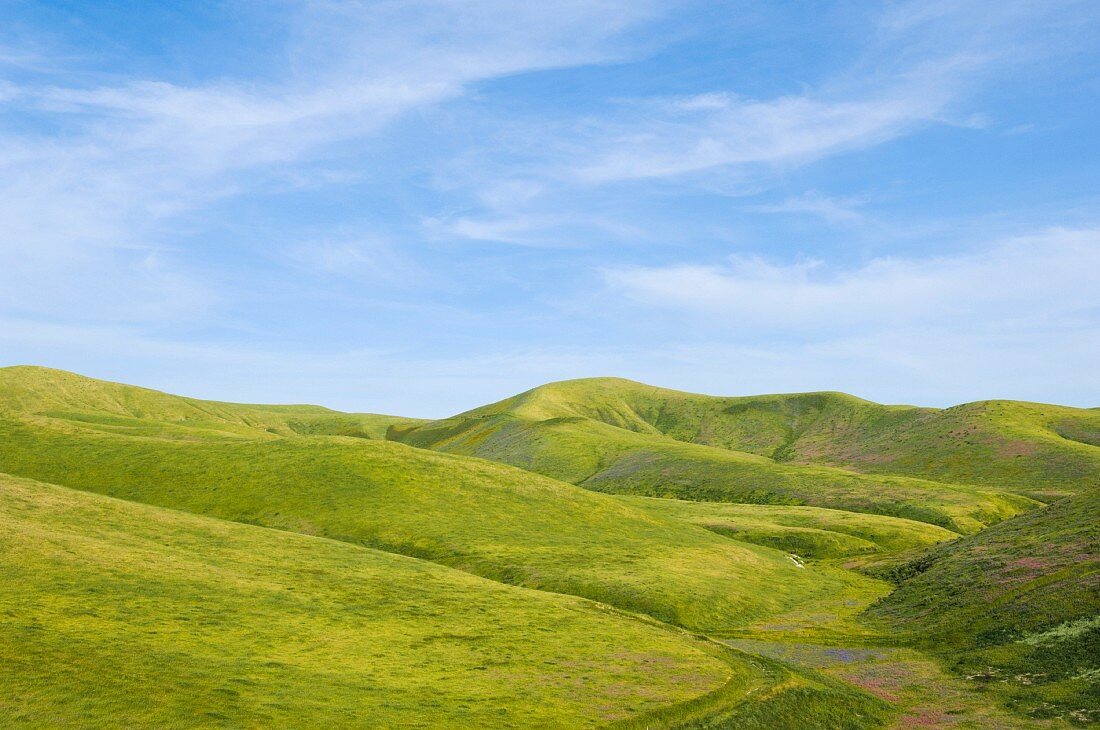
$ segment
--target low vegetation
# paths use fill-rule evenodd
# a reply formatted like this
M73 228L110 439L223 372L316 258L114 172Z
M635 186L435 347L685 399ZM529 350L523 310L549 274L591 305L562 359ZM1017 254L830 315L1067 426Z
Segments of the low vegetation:
M1100 721L1100 526L1100 492L1069 497L1042 510L1015 519L963 540L933 548L910 563L910 570L894 573L903 576L897 589L868 610L870 615L891 631L906 633L912 642L943 658L957 674L1004 696L1011 706L1032 717L1064 717L1083 722Z
M970 485L939 482L909 476L869 475L834 467L784 464L761 455L680 441L657 430L626 404L583 409L568 399L563 403L551 396L591 391L605 397L602 379L556 384L446 420L392 427L389 437L419 447L491 459L573 483L595 491L703 501L820 506L908 518L933 524L961 533L970 533L1037 506L1038 502L1016 494ZM628 381L611 380L609 387L614 395L616 386L648 388ZM663 424L659 410L650 417Z
M736 687L755 673L689 636L617 614L589 601L504 585L433 564L329 540L252 527L104 497L0 475L0 579L9 590L0 591L0 724L4 727L352 726L417 727L589 727L686 702L733 682Z
M0 726L17 727L378 725L408 727L806 728L1083 726L1100 721L1100 534L1100 411L998 401L942 409L884 406L836 393L713 399L610 378L554 383L448 419L432 421L339 412L315 406L264 406L196 400L41 368L0 368L0 582L19 589L0 594Z
M669 499L621 496L626 503L654 513L674 517L741 541L759 544L785 551L801 558L814 560L889 553L915 549L958 538L959 534L926 523L878 515L811 507L697 502Z
M235 431L229 438L180 438L174 424L165 425L165 437L157 436L157 422L149 421L139 435L104 430L81 421L10 410L0 412L0 471L122 498L242 522L316 535L430 560L512 584L587 597L695 630L725 630L866 578L833 568L800 570L782 552L726 539L704 529L638 509L611 498L508 466L381 441L329 436L263 435L252 440Z
M1100 488L1100 411L1012 401L985 401L941 409L881 405L840 393L817 393L723 398L672 391L617 378L595 378L553 383L440 422L418 425L403 437L421 441L427 432L435 432L433 446L445 447L461 440L455 431L461 426L499 418L502 427L510 420L526 423L583 419L642 434L762 456L779 463L832 466L868 473L900 475L954 484L979 485L987 489L1006 489L1047 501L1077 491Z

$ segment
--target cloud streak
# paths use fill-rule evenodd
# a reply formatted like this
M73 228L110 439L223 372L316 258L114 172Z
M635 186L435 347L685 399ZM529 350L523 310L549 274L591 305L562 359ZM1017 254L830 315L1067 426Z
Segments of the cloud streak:
M189 302L204 302L194 313L201 314L212 299L201 295L201 273L187 263L188 255L164 245L174 223L214 203L283 186L324 185L359 145L408 112L460 96L471 84L502 75L612 58L624 51L614 43L619 32L653 15L654 4L605 1L526 6L492 0L457 4L439 0L405 3L312 1L289 4L288 27L295 29L286 50L291 70L280 79L224 78L188 85L151 78L106 79L79 87L41 83L5 84L2 91L9 113L47 122L26 133L6 132L0 141L0 289L25 310L50 315L79 309L87 317L159 320L164 312L162 292L191 290L194 296L174 296L173 312L181 315ZM34 295L44 279L51 283L50 297Z
M1091 12L1078 0L1038 3L1011 0L993 7L981 2L939 2L935 0L896 3L866 20L865 41L849 61L819 82L791 93L753 96L722 88L690 95L618 97L596 112L577 118L515 123L507 149L522 148L529 154L524 160L505 153L493 164L490 150L467 183L475 191L471 205L485 207L486 216L469 215L471 219L511 220L521 215L530 221L551 208L560 215L564 206L584 207L588 191L630 185L629 190L650 191L657 185L740 196L754 195L781 183L786 174L829 158L872 148L940 124L971 128L988 122L965 105L972 91L985 79L1023 62L1059 55L1073 35L1072 24ZM492 191L500 179L522 175L532 193L515 202L476 190ZM835 207L792 200L791 213L816 212L836 222L851 215ZM481 238L482 227L461 226L452 231L456 237Z
M1071 325L1100 308L1100 294L1095 285L1095 272L1100 270L1100 229L1073 230L1057 229L1008 240L969 253L925 258L877 258L850 268L827 267L821 261L807 260L786 264L770 262L758 257L734 257L725 265L680 265L608 269L603 273L609 289L644 306L673 309L710 318L716 316L731 328L765 329L774 332L849 332L880 328L937 324L951 327L962 321L975 328L999 322L1034 326Z
M806 164L826 156L881 143L922 122L933 120L951 97L945 92L924 83L867 99L831 101L804 96L790 96L769 100L744 99L730 94L708 94L652 104L641 108L637 116L651 120L623 130L610 130L597 146L606 150L593 163L579 167L575 174L580 181L592 184L687 175L717 168L767 166L792 166Z

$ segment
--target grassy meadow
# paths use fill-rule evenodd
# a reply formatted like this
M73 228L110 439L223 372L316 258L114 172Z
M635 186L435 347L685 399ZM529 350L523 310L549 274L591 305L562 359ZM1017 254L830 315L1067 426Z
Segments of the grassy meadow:
M23 479L0 477L0 575L11 590L0 591L0 684L0 725L51 727L291 726L484 727L591 727L683 702L753 676L690 636L617 614L589 601L505 585L426 562L330 540L253 527L99 496Z
M735 728L1074 727L1098 722L1100 608L1098 411L989 401L944 410L875 404L838 393L712 399L611 378L556 383L438 422L305 406L266 406L196 400L41 368L0 368L0 579L17 590L0 592L0 721L3 727L243 727L271 726Z
M123 436L22 424L0 419L0 469L21 476L199 514L334 539L437 562L511 584L587 597L695 630L720 630L783 609L862 578L838 569L801 570L779 551L725 539L705 529L633 508L614 499L504 465L415 449L402 444L327 436L222 441Z

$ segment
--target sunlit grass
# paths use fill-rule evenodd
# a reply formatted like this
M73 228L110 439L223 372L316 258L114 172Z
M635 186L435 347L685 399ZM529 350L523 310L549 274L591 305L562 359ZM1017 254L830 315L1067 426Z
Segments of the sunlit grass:
M707 530L625 504L616 499L504 465L377 440L329 436L273 435L265 430L248 439L239 431L224 437L180 438L176 424L148 420L140 436L86 427L86 421L38 415L10 408L0 415L0 471L161 506L336 539L439 562L503 582L586 597L702 632L728 629L843 588L860 577L835 568L799 569L782 552L729 540ZM139 393L110 394L108 406L124 400L130 413L164 412L166 395ZM228 406L219 406L229 419L247 416ZM200 403L179 407L218 410Z
M716 657L710 647L683 634L616 614L585 600L508 586L421 561L327 540L204 518L9 477L0 477L0 685L0 725L7 727L334 726L413 727L589 727L685 701L722 687L734 674L735 656Z
M795 554L804 559L825 559L894 552L922 547L959 538L959 534L926 523L892 517L805 506L785 506L702 502L621 495L616 498L633 506L659 514L674 517L741 541L756 543Z
M1098 552L1094 413L998 401L943 411L882 406L833 393L717 400L609 379L553 384L445 421L429 422L300 406L260 406L200 401L38 368L0 368L0 470L66 487L4 477L0 482L0 579L22 590L0 598L0 724L34 726L357 725L367 713L382 725L480 727L870 728L889 723L969 727L1016 717L1021 726L1091 722L1097 699ZM825 650L873 652L850 667L829 662ZM1079 495L1047 508L1026 496ZM957 715L929 706L941 689ZM785 662L720 647L717 638Z
M593 491L701 501L816 506L914 519L961 533L971 533L1039 505L1026 497L967 485L949 484L906 476L862 474L834 467L800 466L776 462L763 456L679 441L658 433L641 433L577 415L533 422L507 412L455 418L414 427L391 429L392 436L413 445L495 460L581 485Z
M958 542L933 548L913 561L915 565L896 591L869 610L882 629L902 633L916 644L944 658L963 676L1004 696L1015 707L1033 717L1075 717L1082 722L1100 719L1100 598L1100 492L1071 497Z

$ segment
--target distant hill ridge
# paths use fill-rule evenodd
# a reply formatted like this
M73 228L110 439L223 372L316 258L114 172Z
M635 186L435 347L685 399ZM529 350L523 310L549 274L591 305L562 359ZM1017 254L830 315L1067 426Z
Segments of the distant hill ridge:
M837 391L733 397L720 397L676 391L614 377L588 378L549 383L494 403L436 421L375 414L349 414L321 406L240 404L189 398L36 366L0 367L0 407L28 412L61 414L89 412L194 425L267 430L276 434L305 433L384 438L413 442L432 441L424 435L453 430L446 440L455 441L460 428L502 416L533 422L586 419L638 433L767 457L775 462L838 466L866 473L898 474L963 483L995 484L1023 491L1068 480L1083 480L1092 487L1100 484L1100 410L1007 400L978 401L943 409L900 405L882 405ZM990 459L999 462L996 469L988 469Z
M670 390L618 378L591 378L551 383L501 401L414 429L422 432L464 421L475 422L496 416L510 416L531 422L578 416L636 432L764 456L778 462L838 466L866 473L898 474L951 482L1002 486L1029 494L1074 480L1100 487L1100 415L1090 409L1005 400L978 401L944 409L898 405L882 405L837 391L736 397L717 397ZM408 432L402 438L416 439Z
M411 445L501 461L600 491L711 501L813 505L917 519L968 534L1042 503L1100 485L1100 450L1094 444L1100 431L1100 417L1092 410L1007 401L986 401L944 409L880 405L845 394L831 392L741 397L713 397L658 388L618 378L594 378L549 384L447 419L390 428L388 437Z
M49 368L19 366L0 369L0 411L14 411L80 430L199 439L212 437L277 438L298 435L332 435L397 441L413 446L499 461L599 491L734 502L813 505L911 518L967 534L1045 502L1100 485L1100 411L1011 401L986 401L941 409L883 405L835 392L739 397L716 397L669 390L618 378L592 378L553 383L436 422L373 414L351 414L311 405L272 406L204 401L85 377Z
M388 427L395 424L411 425L419 420L374 414L350 414L315 405L267 405L230 403L183 397L141 387L90 378L65 371L35 366L0 367L0 410L18 411L95 424L105 428L125 429L127 425L138 427L143 424L131 423L126 419L173 424L199 432L208 431L253 436L268 433L274 435L312 434L343 435L367 438L383 438ZM91 414L102 416L97 421L83 418Z

